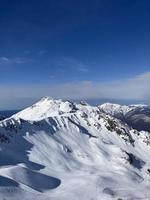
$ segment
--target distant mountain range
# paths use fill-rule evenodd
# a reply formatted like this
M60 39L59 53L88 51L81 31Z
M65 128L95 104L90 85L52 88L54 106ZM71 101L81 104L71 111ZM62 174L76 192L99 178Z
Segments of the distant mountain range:
M7 110L5 111L0 111L0 121L6 118L8 118L14 114L20 111L18 110Z
M150 106L148 105L136 104L138 105L128 105L130 106L122 105L124 106L117 104L106 103L99 106L104 112L113 116L121 120L126 123L133 128L134 128L140 131L145 130L150 132Z
M77 103L61 100L56 100L49 97L45 97L30 107L23 110L0 122L0 199L15 200L88 200L127 200L150 199L150 133L146 131L139 131L135 129L135 125L139 129L137 120L141 119L148 125L143 127L148 129L149 117L149 108L145 105L139 105L123 106L111 104L105 104L98 106L92 106L84 102Z

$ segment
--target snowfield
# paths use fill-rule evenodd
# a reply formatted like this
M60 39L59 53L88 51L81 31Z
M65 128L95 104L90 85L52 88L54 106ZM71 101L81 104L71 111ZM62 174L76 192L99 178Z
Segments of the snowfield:
M0 122L0 200L34 200L108 200L141 200L139 199L150 200L150 136L149 132L143 131L140 132L131 128L125 123L107 113L104 112L104 108L91 106L82 102L78 104L69 101L55 100L49 97L45 97L32 106L16 114L11 117ZM124 107L125 112L131 108Z

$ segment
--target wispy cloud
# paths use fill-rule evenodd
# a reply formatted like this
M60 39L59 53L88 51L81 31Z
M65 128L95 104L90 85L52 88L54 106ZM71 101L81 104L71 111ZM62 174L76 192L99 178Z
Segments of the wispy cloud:
M15 64L21 64L27 62L27 60L22 58L16 57L18 58L13 58L2 56L0 58L0 65L4 65Z
M6 57L0 57L0 61L4 63L8 63L9 61L10 60Z
M6 107L9 103L13 108L12 99L15 99L15 104L21 105L20 104L20 99L37 99L43 96L47 95L51 96L55 98L80 99L111 99L141 101L146 101L150 103L150 72L145 72L147 73L140 74L136 76L129 79L114 81L108 82L110 83L94 82L89 80L73 83L62 84L56 85L48 85L50 84L41 85L11 86L0 86L0 93L2 98L0 99L0 103L1 107Z
M69 57L62 57L58 59L57 59L56 63L59 67L63 68L61 67L77 71L84 73L87 73L89 70L89 66L88 66L81 61L77 59Z

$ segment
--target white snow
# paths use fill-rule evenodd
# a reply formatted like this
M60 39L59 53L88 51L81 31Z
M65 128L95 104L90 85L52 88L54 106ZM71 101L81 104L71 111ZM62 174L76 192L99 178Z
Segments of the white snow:
M140 132L130 129L127 125L116 119L102 112L101 108L88 105L89 104L77 104L67 101L57 100L47 97L32 106L14 115L10 118L0 122L0 137L1 141L0 146L0 199L23 200L31 200L35 199L40 200L109 200L115 199L116 200L120 198L124 200L150 199L150 174L149 170L150 144L150 137L148 132ZM118 104L114 107L118 109ZM3 143L4 136L6 137Z
M73 103L72 103L68 101L64 101L60 99L61 100L55 100L50 97L44 97L38 102L32 106L18 113L13 116L15 118L21 118L27 120L33 120L38 121L52 116L56 116L60 114L70 112L74 107Z
M128 106L127 105L123 105L110 103L105 103L99 106L99 107L105 111L107 113L113 115L120 113L124 114L124 115L131 111L132 110L138 107L142 108L148 106L144 104L132 104Z

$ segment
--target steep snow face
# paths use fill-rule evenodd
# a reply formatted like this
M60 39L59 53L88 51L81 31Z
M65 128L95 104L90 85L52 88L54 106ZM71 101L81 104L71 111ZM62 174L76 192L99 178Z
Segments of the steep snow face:
M146 132L140 132L131 129L125 124L119 120L101 111L100 107L94 107L84 103L76 104L68 101L58 100L54 100L50 98L44 98L39 102L15 115L10 118L0 122L0 199L23 200L31 200L35 199L40 200L78 200L82 198L82 200L119 199L136 199L141 198L145 199L150 197L150 171L149 167L150 145L150 135Z

